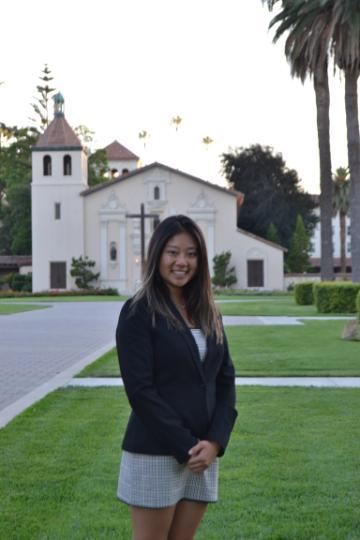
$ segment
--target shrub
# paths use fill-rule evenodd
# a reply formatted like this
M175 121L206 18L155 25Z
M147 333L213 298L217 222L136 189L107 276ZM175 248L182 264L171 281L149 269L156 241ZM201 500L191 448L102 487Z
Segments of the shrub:
M360 322L360 291L359 291L356 298L356 306L359 320Z
M76 278L75 281L76 286L80 289L92 289L92 286L90 285L91 281L96 281L101 273L96 273L92 272L91 268L95 267L95 261L90 260L86 255L84 258L81 256L77 259L72 256L72 264L70 272L71 276Z
M231 256L231 252L227 251L214 256L213 261L214 277L213 275L212 281L215 286L225 287L229 287L237 282L235 267L229 267L230 260Z
M311 305L314 303L314 299L313 288L314 282L308 282L304 283L301 283L295 284L295 300L298 305Z
M356 313L356 299L357 295L360 290L360 284L348 282L323 282L314 284L314 294L315 304L319 313Z
M24 275L16 273L15 272L12 276L10 283L10 286L13 291L22 292L31 292L32 290L32 275L30 274Z

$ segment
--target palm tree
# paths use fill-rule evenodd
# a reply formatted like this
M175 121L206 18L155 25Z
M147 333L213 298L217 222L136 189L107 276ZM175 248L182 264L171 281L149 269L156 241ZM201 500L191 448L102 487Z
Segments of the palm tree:
M357 84L360 71L360 6L358 0L328 0L333 6L333 31L331 48L336 66L344 71L345 77L345 101L347 132L348 158L350 173L350 194L351 228L352 264L352 280L360 283L360 143L357 90Z
M209 145L213 143L214 142L212 138L208 136L206 136L202 138L202 142L205 146L207 150L209 146Z
M182 121L182 118L178 115L171 118L171 124L175 125L176 132L177 132L180 125Z
M138 133L138 135L139 139L143 141L144 148L145 148L147 140L148 140L150 135L149 134L146 130L143 130Z
M317 123L320 165L320 186L321 190L320 199L321 229L321 279L333 279L332 213L332 194L333 188L331 170L330 129L329 113L330 103L330 97L328 81L328 54L330 39L329 28L331 24L331 9L318 0L282 0L282 10L270 21L270 28L278 24L274 39L275 43L284 33L288 33L285 45L285 54L291 66L291 74L300 78L303 83L308 75L313 79L317 110ZM268 6L271 10L277 0L267 0Z
M341 167L336 170L333 177L334 187L334 193L333 204L334 216L339 212L340 234L340 250L341 272L344 276L346 273L346 218L349 211L350 203L350 184L348 179L349 169Z

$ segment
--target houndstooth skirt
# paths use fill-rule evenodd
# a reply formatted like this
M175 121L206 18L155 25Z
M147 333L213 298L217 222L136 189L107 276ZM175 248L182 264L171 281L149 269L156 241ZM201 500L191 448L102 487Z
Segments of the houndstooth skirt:
M118 499L132 506L151 508L161 508L174 505L182 499L208 503L217 501L218 495L218 459L214 461L206 471L194 475L185 464L180 464L171 456L146 455L123 451L122 455L117 495Z

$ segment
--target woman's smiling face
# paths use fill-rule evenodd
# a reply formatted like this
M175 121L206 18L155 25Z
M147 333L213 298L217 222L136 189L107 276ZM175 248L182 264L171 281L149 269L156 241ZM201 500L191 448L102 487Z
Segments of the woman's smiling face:
M189 283L196 273L198 265L198 250L196 240L189 234L184 232L171 237L165 246L160 259L159 272L161 276L171 291L171 289L177 289L182 287Z

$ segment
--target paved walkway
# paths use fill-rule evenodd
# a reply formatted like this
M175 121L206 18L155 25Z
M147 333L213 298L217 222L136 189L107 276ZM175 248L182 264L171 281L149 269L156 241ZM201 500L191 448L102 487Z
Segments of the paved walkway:
M122 302L55 302L47 309L0 316L0 427L5 425L18 414L51 391L65 384L84 367L114 346L114 334L117 320Z
M49 309L0 316L0 428L5 425L18 414L53 390L67 384L84 367L114 346L114 334L118 316L122 302L48 302ZM313 319L313 317L305 317L300 320L295 317L276 317L224 316L224 325L299 325L303 319ZM284 383L284 379L279 379L278 384ZM258 378L255 384L259 384Z
M236 377L236 386L255 386L253 385L268 386L314 387L349 388L360 388L360 377ZM68 382L67 386L86 387L117 386L123 386L122 378L118 377L107 378L74 378Z

